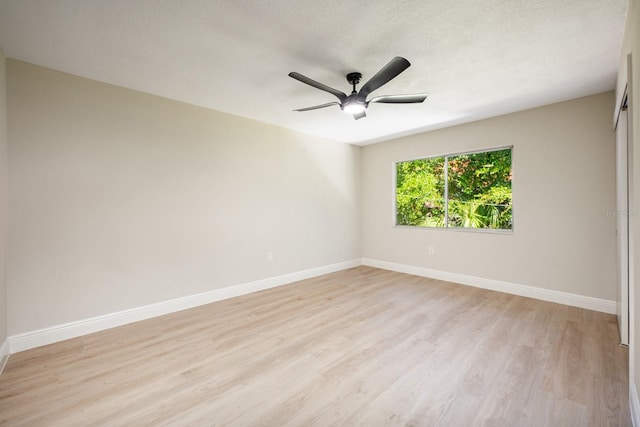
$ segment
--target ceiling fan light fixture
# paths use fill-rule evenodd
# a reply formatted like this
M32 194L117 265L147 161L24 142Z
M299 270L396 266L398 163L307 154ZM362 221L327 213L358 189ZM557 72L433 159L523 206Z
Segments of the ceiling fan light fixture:
M367 106L363 103L355 101L352 102L349 102L343 105L343 111L348 114L358 114L364 112Z

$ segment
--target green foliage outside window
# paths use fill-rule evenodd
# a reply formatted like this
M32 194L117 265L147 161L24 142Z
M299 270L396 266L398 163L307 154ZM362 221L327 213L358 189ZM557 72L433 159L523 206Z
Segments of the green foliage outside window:
M396 163L396 224L401 225L432 227L445 227L499 229L512 229L512 201L511 184L512 176L511 159L512 149L508 148L499 150L438 157Z

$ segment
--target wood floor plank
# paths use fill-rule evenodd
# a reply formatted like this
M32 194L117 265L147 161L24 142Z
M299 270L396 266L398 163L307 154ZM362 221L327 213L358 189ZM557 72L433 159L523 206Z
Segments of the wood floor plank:
M120 327L12 355L0 379L0 424L11 426L341 426L631 426L628 404L628 349L618 345L615 317L597 312L367 267L356 268Z

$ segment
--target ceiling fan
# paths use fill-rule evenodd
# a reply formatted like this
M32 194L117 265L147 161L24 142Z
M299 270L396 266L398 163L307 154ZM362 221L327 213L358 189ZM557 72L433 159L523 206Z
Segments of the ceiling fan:
M336 101L305 108L293 110L298 112L307 111L328 107L334 105L339 105L342 110L347 113L352 115L357 120L366 117L366 110L370 103L389 103L394 104L421 103L427 98L428 94L390 95L378 96L367 100L368 95L396 77L411 65L409 61L401 57L395 57L362 86L358 92L356 89L356 85L361 82L362 74L358 72L353 72L346 75L347 80L353 87L352 93L348 96L343 92L313 80L297 72L292 72L288 74L292 78L316 88L332 94L338 98L339 102Z

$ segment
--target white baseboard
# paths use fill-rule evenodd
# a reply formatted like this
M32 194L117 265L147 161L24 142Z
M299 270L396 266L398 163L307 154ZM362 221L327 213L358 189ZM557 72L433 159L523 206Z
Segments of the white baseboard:
M362 265L442 280L487 289L614 314L616 309L615 302L611 301L540 288L510 283L396 263L364 258L329 265L233 286L223 288L96 317L54 326L8 337L0 349L0 369L10 354L127 324L254 292L267 289L326 274Z
M10 348L9 339L7 338L2 344L0 347L0 374L2 374L10 355Z
M6 352L14 353L76 337L147 319L207 304L218 301L259 291L334 272L343 270L361 265L361 259L356 259L265 279L178 298L114 313L59 325L11 336L7 340L9 344Z
M448 272L372 259L363 258L362 265L436 279L496 291L577 307L612 314L616 314L616 303L612 301L552 290L530 286L511 283Z
M631 415L631 420L634 427L640 427L640 403L635 385L633 382L630 382L629 387L629 403Z

